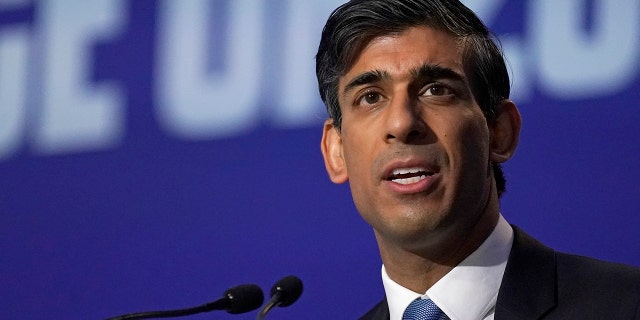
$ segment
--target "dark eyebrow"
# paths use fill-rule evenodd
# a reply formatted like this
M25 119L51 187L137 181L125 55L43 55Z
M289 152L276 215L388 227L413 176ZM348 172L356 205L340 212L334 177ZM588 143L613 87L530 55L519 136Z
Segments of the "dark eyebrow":
M358 75L346 84L342 95L345 95L357 87L362 85L379 82L389 78L389 74L386 71L375 70L371 71L368 71Z
M466 84L466 78L461 74L457 72L452 69L433 64L425 64L418 68L411 71L414 78L419 79L426 79L430 80L443 79L447 79L456 81L460 81Z
M412 76L416 79L425 80L447 79L460 82L466 84L466 77L450 68L444 67L434 64L427 63L411 71ZM356 76L346 84L342 95L345 96L357 87L363 85L379 82L390 78L389 72L378 70L373 70L362 73Z

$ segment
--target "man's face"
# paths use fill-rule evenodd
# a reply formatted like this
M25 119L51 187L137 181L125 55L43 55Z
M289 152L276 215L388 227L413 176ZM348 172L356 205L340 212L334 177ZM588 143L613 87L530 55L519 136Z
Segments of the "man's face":
M490 131L482 111L473 98L463 67L460 48L455 38L443 32L424 27L413 27L399 34L379 37L370 42L361 53L351 68L339 81L339 101L343 117L341 130L337 130L326 124L323 139L323 150L328 170L333 181L337 183L349 181L354 201L361 215L375 230L377 237L389 241L415 245L427 244L439 238L465 234L478 220L484 209L493 185L490 168Z

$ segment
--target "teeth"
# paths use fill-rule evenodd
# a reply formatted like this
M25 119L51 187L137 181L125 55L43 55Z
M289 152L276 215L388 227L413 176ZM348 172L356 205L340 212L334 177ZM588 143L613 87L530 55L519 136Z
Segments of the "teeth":
M423 168L417 167L414 168L402 168L394 169L392 173L394 175L410 174L427 171Z
M400 168L392 170L392 175L389 180L399 184L405 184L403 185L412 184L424 179L431 174L427 169L420 167L414 167L410 168Z
M392 179L392 181L396 183L405 185L415 183L427 177L425 176L427 175L420 175L422 176L418 176L407 178L402 178Z

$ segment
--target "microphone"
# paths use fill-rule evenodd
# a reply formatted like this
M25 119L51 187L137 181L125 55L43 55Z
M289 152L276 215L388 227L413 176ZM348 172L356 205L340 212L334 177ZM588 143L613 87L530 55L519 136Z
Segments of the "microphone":
M269 301L258 314L256 320L263 320L268 312L275 306L286 307L294 303L301 296L303 288L302 282L297 276L290 275L281 279L275 283L270 292L271 297Z
M106 319L107 320L127 320L138 319L159 318L178 317L216 310L225 310L229 313L234 314L238 314L248 312L256 309L261 306L264 300L264 295L260 287L254 284L246 284L233 287L224 292L223 297L215 301L204 304L200 306L190 308L164 311L153 311L128 314L123 315Z

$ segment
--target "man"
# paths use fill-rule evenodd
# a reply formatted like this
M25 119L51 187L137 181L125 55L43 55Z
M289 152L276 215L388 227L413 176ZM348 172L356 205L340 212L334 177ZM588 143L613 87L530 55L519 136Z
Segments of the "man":
M509 98L510 83L501 51L492 40L487 29L474 13L455 0L353 0L336 9L325 24L316 59L316 69L321 96L331 118L325 122L321 147L330 180L336 183L349 182L354 202L360 214L373 228L383 263L382 274L386 297L361 319L409 319L416 303L443 319L640 319L640 271L634 268L555 252L506 222L499 210L499 197L506 188L500 165L512 156L517 146L521 120L517 107Z

